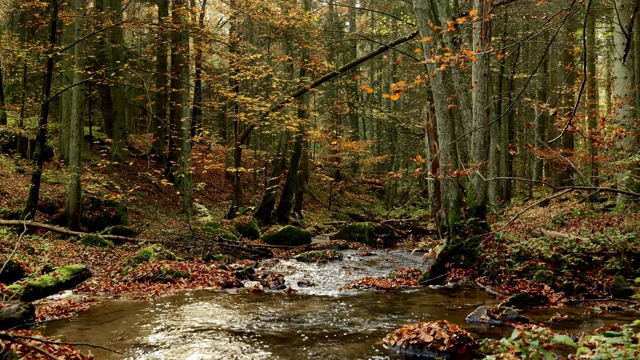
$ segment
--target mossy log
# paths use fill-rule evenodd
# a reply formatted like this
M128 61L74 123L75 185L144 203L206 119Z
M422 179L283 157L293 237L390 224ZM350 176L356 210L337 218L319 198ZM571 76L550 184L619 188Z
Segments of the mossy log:
M86 265L71 265L69 266L60 267L49 273L41 276L37 278L28 280L11 285L7 289L20 299L20 301L27 302L35 301L57 293L61 291L75 287L91 277L91 273L89 269Z
M4 303L0 303L0 330L7 330L21 327L27 324L32 324L35 320L35 307L31 303L19 302L6 302Z

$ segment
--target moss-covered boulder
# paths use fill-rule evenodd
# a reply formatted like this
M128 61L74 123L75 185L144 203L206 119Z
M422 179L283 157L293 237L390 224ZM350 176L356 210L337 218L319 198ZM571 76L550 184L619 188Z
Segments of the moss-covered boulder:
M530 292L522 292L511 296L500 305L506 307L510 307L520 309L528 309L538 307L543 307L548 306L550 302L548 297L542 294Z
M44 298L57 293L63 290L71 288L83 282L91 276L89 268L85 265L71 265L60 267L51 272L36 278L21 281L6 288L23 302L29 302Z
M89 234L82 236L81 243L84 245L90 247L94 247L113 248L114 244L110 241L103 238L102 236L90 234Z
M10 259L7 263L6 258L0 258L0 267L6 263L6 265L0 274L0 283L10 284L23 278L27 275L26 274L21 265L21 264L13 259Z
M284 227L279 230L269 234L264 235L261 240L266 243L272 245L299 246L311 244L312 237L310 232L290 225Z
M137 254L127 260L127 264L132 265L141 264L139 263L157 260L180 260L176 255L159 244L154 244L139 250Z
M460 327L445 320L439 320L432 322L424 322L413 324L408 324L389 333L383 340L385 347L389 348L401 354L403 358L412 359L471 359L479 354L479 346L468 332Z
M326 250L318 250L306 252L299 254L294 256L294 259L301 262L318 262L322 263L335 260L342 260L344 255L340 252L330 249Z
M236 230L244 237L248 239L255 240L259 239L261 234L259 226L255 218L248 216L241 216L233 219L233 224Z
M610 287L610 291L613 297L618 298L626 298L632 296L635 292L628 281L621 275L619 275L614 278L612 285Z
M375 247L386 246L390 246L394 245L399 241L393 229L386 225L369 222L362 222L346 225L340 228L337 233L331 236L332 240L337 239L341 239L349 241L363 243L369 246Z
M83 210L83 215L80 223L90 232L99 232L109 227L120 225L128 225L128 212L126 207L121 203L117 201L109 199L103 199L95 197L85 197L82 204Z
M525 317L521 316L517 311L508 307L498 306L480 306L473 312L466 317L465 321L472 324L486 324L496 326L506 325L510 322L523 323L527 323L530 321Z

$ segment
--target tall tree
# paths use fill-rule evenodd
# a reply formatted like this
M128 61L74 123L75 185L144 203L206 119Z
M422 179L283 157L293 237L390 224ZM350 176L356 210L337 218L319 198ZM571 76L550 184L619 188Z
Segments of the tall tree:
M167 75L168 67L168 51L167 42L162 35L166 35L167 20L169 17L169 0L158 0L158 13L157 11L159 29L157 35L157 40L155 44L156 55L155 78L155 96L153 116L153 136L152 152L157 162L163 164L167 161L166 149L167 137L167 115L168 93L168 79Z
M442 222L440 226L444 231L452 232L459 227L462 217L462 194L458 176L452 176L453 171L458 169L458 156L454 124L454 120L450 111L448 99L450 94L450 88L447 84L446 73L440 69L436 63L431 61L430 54L434 53L431 41L438 41L442 39L440 32L433 24L439 24L440 18L438 14L439 10L434 0L413 0L413 5L419 29L423 38L423 49L427 62L427 68L430 74L430 84L435 112L438 142L440 146L439 159L440 168L438 176L442 176L440 185L441 193L441 202Z
M22 212L21 219L34 219L39 201L39 196L43 167L45 156L45 149L47 137L48 123L51 99L50 100L55 58L55 48L57 41L57 33L59 8L57 0L50 0L49 5L49 26L48 53L45 70L42 92L42 102L40 110L36 140L35 156L36 158L35 167L32 174L30 188L25 207Z
M491 37L490 32L490 13L491 3L487 0L474 0L474 9L478 11L477 18L473 25L473 54L476 58L472 65L472 96L473 122L472 145L470 151L470 156L473 166L477 167L476 171L486 173L484 164L488 161L489 140L490 86L490 54L489 50ZM483 177L473 174L469 185L468 202L471 215L483 221L486 219L487 192L487 184Z
M614 54L614 87L613 91L615 120L626 133L619 142L619 146L625 154L637 154L640 147L638 136L638 127L636 113L634 109L636 98L634 63L633 29L634 19L639 10L638 2L634 0L613 0ZM626 164L627 168L618 173L618 188L626 190L640 192L640 180L638 172L639 168L637 164L633 162ZM617 201L621 205L628 201L626 196L620 195Z
M104 0L109 2L108 14L112 24L110 31L110 42L106 43L106 51L111 53L109 66L114 75L113 83L110 89L110 94L112 105L112 113L110 117L112 120L112 127L110 136L112 141L110 151L112 161L119 162L124 162L126 159L126 110L127 104L125 94L124 76L125 62L125 53L124 30L122 26L123 20L123 11L122 0Z
M85 46L81 40L84 35L85 17L85 5L82 0L69 0L69 5L73 10L75 15L74 28L74 39L77 43L73 47L73 76L72 101L70 122L68 151L69 159L69 183L67 197L67 202L65 211L69 228L74 229L79 229L81 214L81 177L82 173L81 168L81 157L84 140L84 128L83 124L84 104L84 85L82 84L84 75L84 60L85 56L84 52Z
M0 125L7 125L7 116L5 100L4 92L3 79L3 72L2 67L3 65L0 61Z
M189 64L190 34L188 26L189 22L189 8L187 0L174 0L171 9L172 28L171 39L171 89L169 109L170 126L169 139L169 163L170 169L169 176L181 192L183 196L183 210L188 214L193 213L193 176L191 166L191 119L189 105L189 93L190 75Z

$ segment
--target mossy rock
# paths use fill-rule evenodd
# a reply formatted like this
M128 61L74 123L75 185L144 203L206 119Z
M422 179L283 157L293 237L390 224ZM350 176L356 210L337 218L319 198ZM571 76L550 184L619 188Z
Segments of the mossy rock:
M60 267L49 273L45 274L33 279L28 279L15 284L10 285L7 289L19 297L21 301L30 302L55 294L60 291L70 288L79 284L91 277L91 273L86 265L70 265L68 266Z
M273 233L264 235L261 240L266 243L272 245L299 246L311 244L312 237L310 232L290 225L288 225Z
M80 223L90 232L99 232L109 227L120 225L128 225L128 212L126 207L121 203L115 200L107 199L107 200L95 197L85 197L82 204L83 210L83 215Z
M229 240L232 241L239 241L239 237L230 231L220 228L215 229L207 227L204 227L203 230L205 232L210 233L223 239Z
M0 282L6 284L11 284L25 277L26 274L21 265L21 264L13 259L10 259L7 263L6 259L0 259L0 266L6 263L6 265L0 274Z
M139 252L126 262L130 265L134 265L139 264L143 262L158 260L180 260L175 254L170 251L165 249L162 245L158 244L154 244L137 251Z
M330 261L339 260L343 260L343 253L333 250L329 249L327 250L318 250L306 252L294 256L294 259L301 262L320 262L322 263Z
M500 306L506 307L510 307L520 309L528 309L538 307L544 307L549 305L549 298L545 295L536 293L526 292L522 292L511 296L505 301Z
M331 240L340 239L349 241L362 243L372 247L389 246L395 245L398 241L398 238L392 228L388 226L370 222L360 222L362 223L357 223L346 225L339 229L337 233L331 236Z
M241 216L233 219L233 224L236 230L244 237L248 239L255 240L259 239L261 235L259 226L255 218L248 216Z
M140 234L140 231L130 226L122 225L114 225L116 226L111 226L104 229L100 234L107 235L111 235L127 237L135 237Z
M102 237L98 235L87 234L82 237L81 242L84 245L90 247L114 248L114 244L111 241L107 240Z
M619 275L614 278L612 285L610 286L610 290L613 297L618 298L627 298L635 294L635 292L628 281L621 275Z

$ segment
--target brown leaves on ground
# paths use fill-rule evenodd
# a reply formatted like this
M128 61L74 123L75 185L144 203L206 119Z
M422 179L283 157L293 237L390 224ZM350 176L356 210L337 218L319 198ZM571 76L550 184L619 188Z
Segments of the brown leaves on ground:
M407 267L395 270L386 277L375 277L367 276L360 279L354 280L343 286L340 290L359 289L368 289L385 292L419 286L417 283L423 271L415 268Z
M21 359L52 359L79 360L84 360L93 359L93 355L84 355L75 349L70 345L57 342L52 339L44 337L41 333L25 330L18 330L14 331L0 332L0 349L4 349L0 353L0 355L4 355L6 351L10 359L12 351Z
M406 348L410 346L418 346L426 350L437 352L443 352L455 354L466 355L475 352L478 346L469 333L460 327L445 320L439 320L434 322L423 322L405 325L389 333L383 340L384 344L391 347L399 347Z

